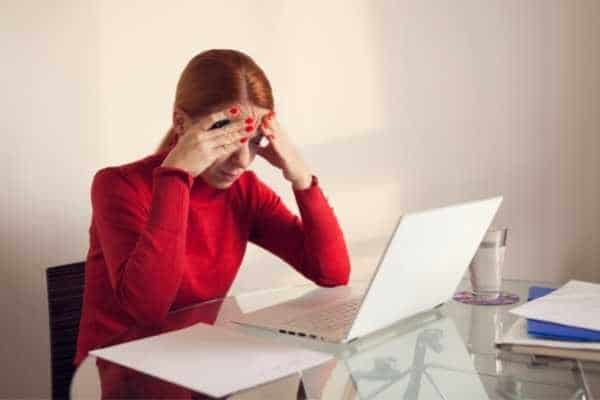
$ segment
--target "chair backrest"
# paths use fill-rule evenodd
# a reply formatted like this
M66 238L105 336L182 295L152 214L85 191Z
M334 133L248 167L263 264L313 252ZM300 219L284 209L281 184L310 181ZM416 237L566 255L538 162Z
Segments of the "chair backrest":
M52 267L47 268L46 272L50 333L52 399L69 399L70 386L75 370L73 363L76 350L76 345L83 298L85 262L80 262L71 264Z

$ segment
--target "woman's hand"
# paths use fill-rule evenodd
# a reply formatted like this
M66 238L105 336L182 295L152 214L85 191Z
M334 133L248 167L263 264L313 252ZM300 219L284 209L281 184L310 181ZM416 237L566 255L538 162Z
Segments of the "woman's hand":
M290 141L287 135L281 127L275 116L275 112L272 111L263 117L259 129L269 141L268 145L264 147L259 147L257 154L264 158L272 165L282 170L283 175L288 181L292 182L294 188L301 190L309 187L312 179L312 174L296 149Z
M247 139L248 131L247 127L252 126L252 122L244 121L245 116L237 110L233 114L230 109L227 113L228 117L233 122L220 128L209 130L210 126L200 126L206 124L206 120L214 121L223 116L223 111L216 112L208 118L203 118L202 123L198 122L191 125L186 130L178 139L177 143L163 161L162 166L179 168L188 172L194 177L198 176L211 165L219 157L231 154L237 150L242 144L241 140Z

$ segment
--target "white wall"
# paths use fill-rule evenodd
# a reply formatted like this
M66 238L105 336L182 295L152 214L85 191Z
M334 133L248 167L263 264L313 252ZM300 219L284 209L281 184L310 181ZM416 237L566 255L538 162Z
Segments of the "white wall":
M99 168L140 158L152 152L168 127L175 85L182 69L192 55L210 48L236 48L250 54L270 77L282 122L319 178L337 214L348 241L356 277L369 274L400 212L501 192L506 200L496 222L510 227L507 276L562 281L570 277L600 281L599 194L600 66L600 3L593 0L388 1L268 2L179 2L176 8L164 2L60 1L49 3L30 1L4 1L0 19L3 59L0 68L3 89L1 122L7 143L2 149L4 189L1 193L1 272L0 308L2 315L0 397L45 397L49 394L47 309L43 268L85 258L90 218L89 188L93 174ZM266 252L252 246L232 291L301 283L301 279ZM262 159L252 167L296 210L289 184Z
M87 230L90 220L89 192L91 175L105 159L106 141L99 128L98 66L101 55L98 50L98 15L93 2L63 1L4 1L0 15L0 47L3 51L0 66L2 149L1 153L3 189L0 193L0 312L2 323L0 335L0 398L37 398L49 396L49 340L44 267L81 260L85 254L88 238Z
M391 179L401 183L401 205L410 208L468 197L502 193L506 198L496 222L510 228L506 265L506 276L559 281L575 276L581 279L600 280L600 207L598 202L600 162L600 3L596 1L560 1L556 0L494 1L462 0L459 8L455 0L386 2L381 15L394 16L384 21L385 132L393 136L397 173Z

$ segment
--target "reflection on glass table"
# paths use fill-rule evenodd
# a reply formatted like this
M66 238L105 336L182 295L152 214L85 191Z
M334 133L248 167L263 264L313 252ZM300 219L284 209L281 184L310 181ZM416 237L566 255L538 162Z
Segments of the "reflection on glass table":
M239 325L231 322L242 314L285 301L302 297L314 289L314 284L279 289L258 291L200 304L170 313L162 326L151 328L131 327L122 338L128 341L186 327L200 322L211 323L278 342L325 352L333 355L335 359L323 365L302 372L302 380L291 378L245 391L235 395L231 399L291 398L334 399L585 399L600 398L600 364L535 357L499 351L494 346L494 338L505 331L516 318L507 312L512 306L474 306L451 301L436 310L401 321L388 328L346 345L332 344L309 339L279 334L256 328ZM100 389L109 377L114 388L155 398L204 398L174 385L119 366L109 366L112 372L100 379L95 358L89 356L77 370L71 390L73 399L100 398ZM540 282L513 281L505 280L504 287L524 299L529 286ZM462 281L458 291L469 287L467 281ZM358 287L366 282L351 282Z
M418 327L411 332L403 332L380 345L370 349L366 349L344 360L361 399L456 399L463 398L488 399L485 388L479 378L466 348L458 333L453 321L435 312L431 317L435 320Z

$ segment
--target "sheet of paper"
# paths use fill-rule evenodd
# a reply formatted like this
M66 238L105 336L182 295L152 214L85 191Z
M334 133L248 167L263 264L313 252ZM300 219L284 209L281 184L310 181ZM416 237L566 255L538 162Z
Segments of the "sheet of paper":
M562 287L547 295L531 301L510 310L511 313L527 318L535 319L557 323L570 326L596 330L600 330L600 284L571 280Z
M321 364L331 359L331 355L270 342L237 332L230 329L200 323L187 328L89 352L94 356L107 360L195 391L215 397L221 397L284 377Z
M518 345L541 346L565 349L588 350L595 350L600 351L600 343L596 342L581 342L559 341L533 338L527 335L527 328L526 319L522 318L519 318L504 335L495 341L496 344L513 344Z

